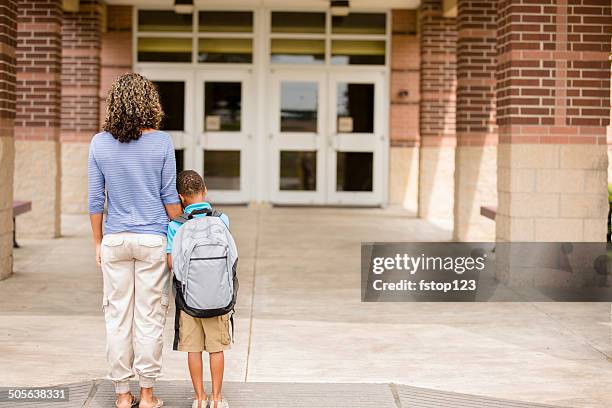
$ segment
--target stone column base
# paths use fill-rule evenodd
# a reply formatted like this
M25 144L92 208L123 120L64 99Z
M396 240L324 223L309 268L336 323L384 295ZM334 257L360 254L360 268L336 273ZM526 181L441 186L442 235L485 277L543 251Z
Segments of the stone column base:
M61 209L62 213L77 214L86 214L88 211L88 194L87 189L88 185L87 166L89 148L89 144L85 143L70 143L65 142L61 144L61 198L62 196Z
M390 152L389 201L390 205L397 206L412 211L417 212L418 205L419 159L419 147L397 147L391 146Z
M32 201L32 211L17 218L17 232L19 237L54 238L60 236L60 175L61 171L60 164L60 144L56 141L35 141L15 140L15 168L14 197L18 200Z
M455 146L423 146L420 148L419 173L419 217L430 219L439 219L450 220L453 216L454 188L455 152Z
M12 212L13 190L14 146L14 140L12 136L10 137L0 137L0 280L7 278L12 274L13 254L12 256L13 247L13 229Z
M607 145L527 144L500 144L498 148L498 211L496 219L496 236L498 241L559 242L567 241L580 242L606 242L608 205L607 192Z
M479 208L484 205L497 205L497 146L457 146L456 150L455 171L454 224L454 239L459 241L474 242L490 242L495 240L495 222L482 216Z

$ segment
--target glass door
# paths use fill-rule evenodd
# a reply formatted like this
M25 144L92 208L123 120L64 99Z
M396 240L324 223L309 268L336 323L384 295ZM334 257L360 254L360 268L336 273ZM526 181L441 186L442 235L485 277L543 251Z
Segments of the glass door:
M271 77L271 95L270 106L271 118L269 135L272 155L270 159L272 188L271 201L277 204L325 204L325 116L326 110L325 101L325 74L316 72L301 72L298 76L294 71L274 70Z
M252 139L253 123L251 100L251 75L249 70L236 70L214 71L205 70L197 73L196 86L196 125L198 140L195 169L203 174L207 185L209 200L215 203L247 203L249 198L248 194L249 178L248 166Z
M192 105L193 97L193 72L189 70L180 70L176 69L171 71L154 69L149 70L143 70L139 72L157 85L164 116L160 128L171 135L173 142L177 165L177 171L192 167L194 163L194 149L195 139L193 129L193 112L188 107Z
M342 205L379 205L383 203L383 157L385 141L384 131L383 80L384 76L380 73L338 72L330 73L328 87L329 91L328 152L327 168L328 172L327 195L327 203Z

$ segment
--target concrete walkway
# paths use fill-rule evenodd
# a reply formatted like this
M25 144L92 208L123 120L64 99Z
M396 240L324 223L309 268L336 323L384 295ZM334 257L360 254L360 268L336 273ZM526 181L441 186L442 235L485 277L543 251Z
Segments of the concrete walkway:
M546 404L577 407L612 407L612 358L610 304L544 304L538 303L434 304L430 303L366 304L360 303L360 241L437 241L451 239L447 225L435 225L393 210L288 208L252 209L230 206L224 210L230 217L240 253L239 271L241 287L237 314L236 343L227 356L226 380L234 382L345 383L394 383L440 390ZM89 381L105 377L104 326L101 310L101 276L94 263L87 218L82 216L64 217L64 238L53 240L19 240L23 248L16 251L14 276L0 283L0 385L34 386ZM166 333L164 363L165 380L188 380L185 355L171 350L173 312L169 313Z
M336 408L340 407L361 408L489 408L556 408L549 405L533 404L454 393L430 390L401 385L391 384L335 383L290 383L226 382L223 389L226 399L231 402L231 408L252 408L256 407L275 408ZM106 408L114 406L115 397L112 382L105 380L95 380L61 386L68 397L66 401L56 401L51 404L53 408ZM190 408L192 403L192 387L190 381L159 381L156 387L156 392L164 397L164 408ZM18 403L18 408L36 408L42 406L40 402L22 402ZM14 408L15 402L0 403L0 408ZM132 382L132 391L135 395L138 391L137 382ZM0 402L4 393L0 391Z

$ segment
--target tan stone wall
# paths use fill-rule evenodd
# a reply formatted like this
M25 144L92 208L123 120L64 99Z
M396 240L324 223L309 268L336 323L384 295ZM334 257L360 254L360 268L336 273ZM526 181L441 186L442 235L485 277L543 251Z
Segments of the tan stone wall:
M394 206L398 206L416 213L418 208L419 154L419 147L390 147L390 173L389 184L390 186L389 195L390 204Z
M459 241L488 242L495 240L495 222L480 215L480 207L484 205L497 205L496 171L497 167L497 146L456 146L456 163L460 163L460 167L455 170L455 198L454 221L454 239Z
M12 237L13 229L12 215L13 185L14 145L14 141L13 137L3 137L0 134L0 280L10 276L12 272L12 245L13 241Z
M17 227L18 237L29 237L52 238L60 235L60 145L56 140L30 142L32 141L15 140L15 171L14 192L15 199L32 201L32 211L19 217L17 221Z
M62 196L62 213L88 213L87 204L88 200L87 195L87 165L89 144L76 142L78 143L62 143L61 148L62 182L61 188Z
M450 220L453 216L454 188L455 146L422 146L420 150L419 173L419 217L434 219Z
M498 147L498 183L499 199L496 236L499 241L535 241L550 242L573 241L606 241L608 204L607 199L607 145L563 145L503 144Z

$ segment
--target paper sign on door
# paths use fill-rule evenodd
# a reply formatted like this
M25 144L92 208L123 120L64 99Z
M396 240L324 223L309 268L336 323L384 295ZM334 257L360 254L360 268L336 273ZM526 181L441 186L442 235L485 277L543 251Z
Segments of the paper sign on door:
M338 132L341 133L349 133L353 131L353 118L351 117L338 117Z
M221 122L220 120L220 116L216 115L209 115L207 116L206 117L206 126L205 126L207 131L219 131L220 129Z

